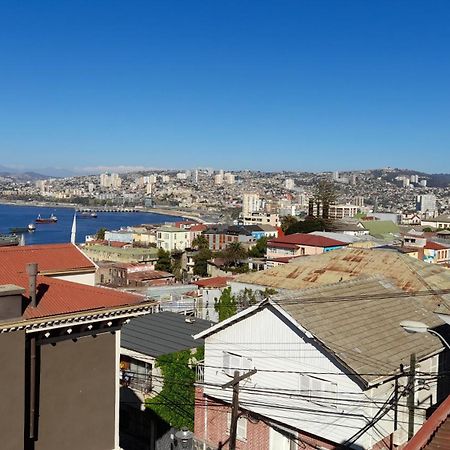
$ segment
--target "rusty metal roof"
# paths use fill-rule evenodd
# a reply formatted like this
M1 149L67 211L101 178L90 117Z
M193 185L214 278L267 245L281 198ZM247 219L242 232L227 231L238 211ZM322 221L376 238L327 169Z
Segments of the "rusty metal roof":
M270 287L277 289L300 289L355 279L363 275L379 275L384 276L394 282L397 287L409 292L422 291L428 289L450 289L450 270L435 264L424 263L409 256L387 250L358 248L345 248L314 256L308 256L294 260L288 264L258 272L243 274L236 277L234 281Z

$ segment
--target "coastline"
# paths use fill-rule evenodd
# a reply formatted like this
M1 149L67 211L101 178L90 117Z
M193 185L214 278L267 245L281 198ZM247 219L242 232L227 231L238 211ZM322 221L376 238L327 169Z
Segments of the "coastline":
M66 203L52 202L38 201L10 200L0 199L0 205L38 207L53 207L73 209L79 209L97 211L106 210L113 212L127 212L124 210L128 210L131 212L150 213L169 216L176 216L191 220L200 223L205 223L205 220L201 217L192 212L172 209L156 208L146 208L142 207L138 208L129 207L131 208L103 207L87 207L83 205L72 203Z

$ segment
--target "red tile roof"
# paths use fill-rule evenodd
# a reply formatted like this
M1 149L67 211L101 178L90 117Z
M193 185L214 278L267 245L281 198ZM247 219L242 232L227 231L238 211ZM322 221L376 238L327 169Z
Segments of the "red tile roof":
M192 282L195 284L200 288L218 288L225 287L227 286L227 282L233 279L233 277L214 277L210 278L207 278Z
M435 242L429 241L428 240L426 244L424 247L425 249L438 250L444 250L449 248L449 247Z
M64 273L80 271L95 271L95 264L88 258L73 244L50 244L48 245L37 245L10 247L0 247L0 271L6 270L18 273L26 273L26 264L33 262L38 263L40 274L49 273Z
M404 448L404 450L450 450L450 394L446 399L436 410L407 444Z
M28 276L26 272L26 265L33 262L37 262L40 275L37 278L37 307L27 306L23 315L24 319L32 319L86 311L138 304L143 301L143 297L107 288L94 287L46 276L45 273L60 273L75 272L84 269L94 270L96 266L71 244L62 244L58 245L50 245L28 246L4 249L0 248L0 284L12 284L24 287L26 290L24 296L29 298L28 283Z
M203 231L207 229L207 226L202 224L197 224L192 226L191 226L188 231L198 232L199 231Z
M320 247L324 247L345 246L349 244L347 243L326 237L303 233L296 233L294 234L288 235L274 239L268 241L268 245L277 244L302 245L307 246Z

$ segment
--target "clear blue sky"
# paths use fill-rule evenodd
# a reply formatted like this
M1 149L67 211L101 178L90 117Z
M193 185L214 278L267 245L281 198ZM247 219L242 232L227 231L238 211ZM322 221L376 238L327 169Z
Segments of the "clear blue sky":
M127 1L33 0L3 2L0 13L0 165L79 167L103 165L140 165L152 167L182 167L209 166L223 168L326 170L392 166L450 172L450 0L399 1L339 0L275 0Z

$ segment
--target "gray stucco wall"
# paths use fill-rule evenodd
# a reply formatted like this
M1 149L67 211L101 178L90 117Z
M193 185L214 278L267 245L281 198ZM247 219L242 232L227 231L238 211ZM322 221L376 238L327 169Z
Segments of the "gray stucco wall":
M84 337L75 342L70 340L57 343L56 346L46 345L41 347L41 370L39 418L39 436L34 450L114 450L115 402L114 394L115 384L115 336L109 333L95 337Z
M0 447L9 450L23 450L24 422L24 391L25 369L25 332L15 332L13 333L4 333L0 335L0 379L2 382L0 385Z

